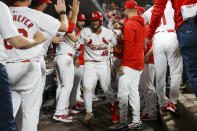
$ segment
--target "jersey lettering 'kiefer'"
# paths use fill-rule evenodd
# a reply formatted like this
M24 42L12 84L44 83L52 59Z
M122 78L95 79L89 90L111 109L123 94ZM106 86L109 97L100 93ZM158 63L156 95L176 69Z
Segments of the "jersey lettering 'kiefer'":
M26 26L27 26L28 30L29 29L35 25L27 18L21 15L13 15L13 21L16 21L22 23Z

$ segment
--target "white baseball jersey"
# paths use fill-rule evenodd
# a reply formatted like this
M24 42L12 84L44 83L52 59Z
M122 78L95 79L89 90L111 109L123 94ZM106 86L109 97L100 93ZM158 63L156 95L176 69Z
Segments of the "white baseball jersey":
M41 57L42 56L46 57L47 56L48 48L50 47L51 43L51 39L47 39L43 44L43 50L41 51L42 53Z
M10 12L8 8L5 4L0 1L0 45L3 45L3 39L5 39L13 37L20 35L19 34L17 30L17 29L13 23L13 21L12 21ZM7 57L4 51L4 48L0 48L0 63L4 63L4 62L7 58Z
M108 59L109 59L110 55L110 42L114 47L117 43L117 41L114 34L111 30L104 27L100 28L102 29L101 33L98 35L92 32L91 28L86 28L82 29L78 37L78 44L84 44L85 51L84 56L85 61L89 61L93 60L98 61L104 61Z
M9 9L13 16L13 21L17 28L18 28L18 32L22 35L29 38L33 38L34 33L37 31L44 31L47 35L50 40L55 34L58 30L60 26L60 22L56 19L50 16L39 11L34 10L27 7L10 7ZM32 48L23 50L24 49L16 49L11 46L10 45L7 41L4 41L4 45L3 46L6 50L9 60L8 62L11 62L25 60L30 59L37 58L43 55L42 50L43 52L43 44L40 44Z
M166 10L165 8L164 14L161 19L161 23L159 27L157 28L156 32L161 31L170 30L168 29L172 30L170 29L175 29L174 16L174 9L172 7L171 1L168 1L167 5L166 6ZM152 7L146 11L142 16L144 18L145 24L148 24L149 26L150 22L152 13L153 7Z
M57 35L61 37L64 37L65 41L64 39L64 42L60 42L62 43L58 45L56 49L56 55L64 54L69 53L73 54L74 56L75 54L75 47L74 49L75 43L68 38L65 34L65 32L58 32Z

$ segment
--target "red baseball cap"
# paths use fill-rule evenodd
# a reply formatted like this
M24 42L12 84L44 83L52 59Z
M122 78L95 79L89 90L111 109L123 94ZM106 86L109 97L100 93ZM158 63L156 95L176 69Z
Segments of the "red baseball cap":
M35 0L38 2L43 2L44 4L44 2L52 4L51 3L53 2L50 0Z
M124 9L133 9L133 8L137 9L137 2L136 2L132 0L128 0L130 1L126 1L124 7Z
M85 15L81 13L79 13L77 19L77 20L81 20L85 21L86 19Z

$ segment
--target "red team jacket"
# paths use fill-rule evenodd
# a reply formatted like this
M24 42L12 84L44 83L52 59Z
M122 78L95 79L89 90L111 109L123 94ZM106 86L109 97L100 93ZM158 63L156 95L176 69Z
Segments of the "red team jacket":
M144 41L146 32L146 28L144 23L144 19L140 16L133 16L128 19L128 21L125 26L124 31L123 38L124 42L124 46L122 60L122 66L127 66L136 70L140 70L144 69Z
M159 25L161 18L165 9L166 5L168 1L169 0L156 0L154 6L152 13L150 26L149 26L150 28L148 36L148 39L152 39L153 35L154 35L155 31ZM181 6L185 5L189 5L192 4L197 3L197 0L171 0L172 4L173 9L174 7L175 13L174 11L175 26L176 30L178 29L180 25L184 23L183 19L182 18L181 10Z

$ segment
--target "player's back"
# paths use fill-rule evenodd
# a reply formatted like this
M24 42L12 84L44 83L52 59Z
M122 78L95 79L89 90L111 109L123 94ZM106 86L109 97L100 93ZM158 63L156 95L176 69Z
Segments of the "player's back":
M169 0L168 2L165 9L164 14L161 19L161 23L159 27L157 28L156 32L159 31L169 30L173 29L171 30L175 29L174 14L174 9L172 8L172 4Z
M13 21L16 26L17 27L20 34L24 36L29 38L33 38L34 33L37 31L45 31L45 28L47 24L47 20L51 18L47 15L39 11L34 10L27 7L9 7L11 13L13 17ZM6 50L7 55L8 53L9 62L25 60L34 58L38 58L42 53L41 53L43 48L43 44L40 44L36 46L29 49L16 49L11 46L8 42L4 40L4 44L3 45ZM49 31L45 33L49 36L51 35Z
M161 19L160 24L156 31L156 32L160 31L171 30L175 29L174 16L174 11L172 7L172 5L170 1L168 1L168 2L165 9L164 14ZM151 17L152 13L153 7L152 7L146 11L143 15L143 16L145 23L146 24L150 24Z

